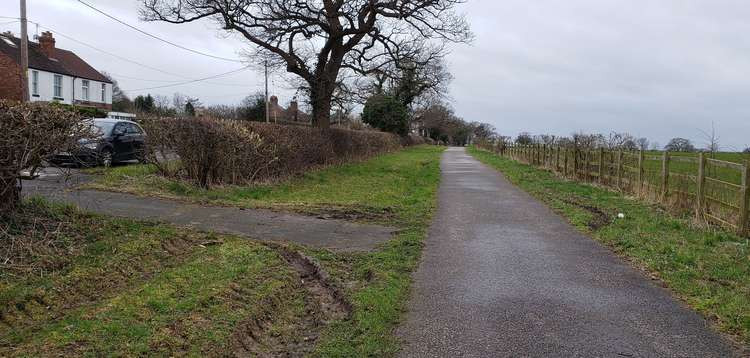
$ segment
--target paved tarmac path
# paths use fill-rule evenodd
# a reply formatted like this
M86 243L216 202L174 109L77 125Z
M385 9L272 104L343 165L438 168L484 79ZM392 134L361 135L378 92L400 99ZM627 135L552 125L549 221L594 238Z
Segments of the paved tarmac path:
M404 342L402 357L728 357L739 355L728 342L708 327L703 318L671 297L669 293L596 242L580 233L541 203L511 184L500 174L475 160L461 148L450 148L444 153L438 211L430 230L420 267L414 275L415 285L406 321L397 331Z
M203 230L242 235L259 240L290 242L316 247L347 251L364 251L373 249L391 238L396 229L375 225L361 224L343 220L325 219L295 214L253 209L242 210L238 208L206 206L148 197L141 197L127 194L85 190L68 190L87 180L87 176L76 173L66 180L55 170L50 170L37 179L24 182L23 191L25 195L40 195L50 200L71 203L91 212L115 216L161 221L181 226L187 226Z

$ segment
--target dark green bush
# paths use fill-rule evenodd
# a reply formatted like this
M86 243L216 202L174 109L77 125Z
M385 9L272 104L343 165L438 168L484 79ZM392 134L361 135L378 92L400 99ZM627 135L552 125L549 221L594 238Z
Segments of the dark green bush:
M367 101L363 110L362 117L363 122L377 129L387 132L393 133L402 136L406 136L409 132L409 116L408 109L399 101L393 97L385 95L373 95Z

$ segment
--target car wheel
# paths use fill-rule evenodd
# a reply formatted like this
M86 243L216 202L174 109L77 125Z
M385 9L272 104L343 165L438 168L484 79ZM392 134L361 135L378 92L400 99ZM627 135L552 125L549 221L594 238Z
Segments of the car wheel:
M99 164L105 167L106 168L110 167L113 163L113 154L111 150L107 149L103 149L100 153Z
M134 158L138 163L142 164L146 163L146 159L144 151L140 150L135 153Z

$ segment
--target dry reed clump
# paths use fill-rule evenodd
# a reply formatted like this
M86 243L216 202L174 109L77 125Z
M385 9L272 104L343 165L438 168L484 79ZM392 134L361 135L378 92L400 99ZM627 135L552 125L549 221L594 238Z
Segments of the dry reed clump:
M141 121L147 133L147 151L144 155L148 162L155 164L162 175L187 179L203 187L219 184L245 184L260 181L272 180L300 173L314 167L370 157L377 154L394 150L400 147L400 138L394 135L375 131L358 131L335 128L326 130L317 128L209 118L146 118ZM178 160L180 165L173 165Z

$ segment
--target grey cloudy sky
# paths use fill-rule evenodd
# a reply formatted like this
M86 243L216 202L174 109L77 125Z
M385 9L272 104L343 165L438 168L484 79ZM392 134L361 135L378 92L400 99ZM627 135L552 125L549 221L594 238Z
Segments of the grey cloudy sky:
M750 145L750 23L750 2L742 0L470 0L460 9L468 15L477 38L473 46L456 46L448 61L455 79L451 87L452 102L458 114L468 120L493 123L502 134L514 135L521 131L566 135L579 130L594 132L626 131L664 144L672 137L687 137L702 145L705 141L700 131L710 130L713 121L725 150L736 150ZM259 71L250 70L204 83L149 90L138 89L167 85L182 80L199 78L237 69L241 64L216 60L189 53L148 38L96 13L73 0L29 0L29 19L99 48L180 76L164 74L117 59L58 36L58 46L75 51L97 68L113 73L130 95L148 92L169 95L177 91L200 98L205 103L237 104L245 95L262 89L263 81ZM218 32L211 22L183 25L138 22L136 1L89 0L96 6L144 29L180 44L219 56L236 58L245 44L239 39ZM273 77L272 86L285 103L292 94L278 75ZM0 16L18 16L17 0L5 0L0 5ZM0 30L18 31L18 24L2 24Z

